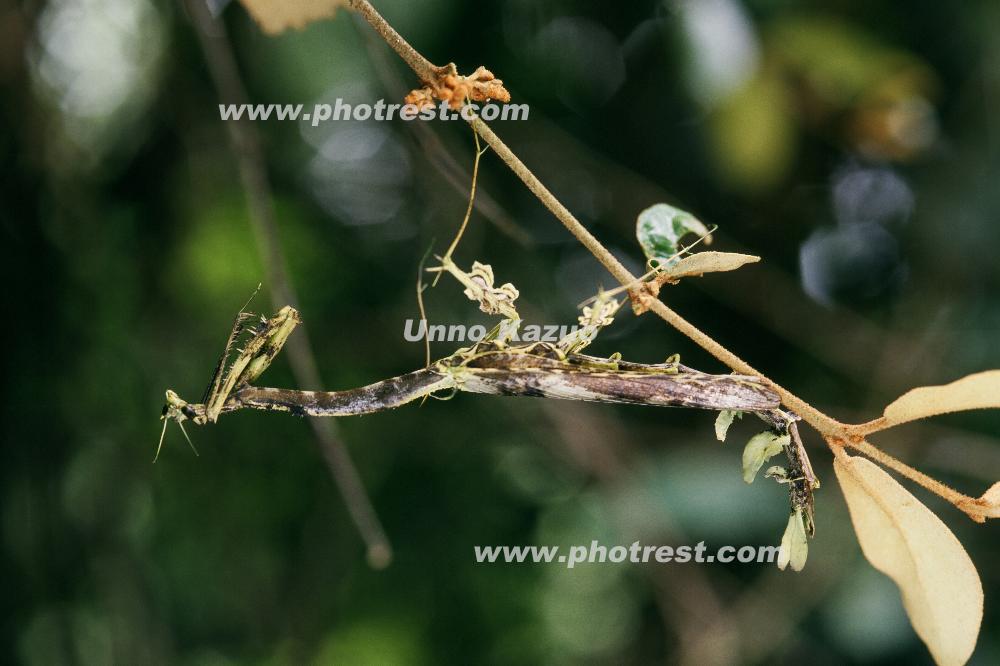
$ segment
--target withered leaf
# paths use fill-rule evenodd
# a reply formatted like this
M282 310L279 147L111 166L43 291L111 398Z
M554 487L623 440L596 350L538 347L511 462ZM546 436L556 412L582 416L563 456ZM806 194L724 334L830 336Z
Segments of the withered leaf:
M808 554L808 541L803 514L801 508L790 514L788 523L780 545L777 566L783 571L790 563L793 571L800 571L804 568Z
M743 474L744 481L749 484L753 482L759 470L767 460L781 452L790 442L790 435L786 434L782 435L769 431L764 431L751 438L744 449L742 458Z
M891 578L900 589L905 609L916 632L927 646L936 662L943 666L956 666L966 663L975 647L983 615L983 590L977 571L962 545L940 519L881 468L866 458L848 456L841 452L835 460L835 472L842 488L863 553L873 566Z
M733 271L747 264L761 261L759 256L736 253L706 251L696 253L685 257L665 271L671 278L679 278L704 275L705 273Z
M725 442L728 430L736 417L742 419L743 413L737 410L721 410L715 422L715 434L719 442Z
M911 390L887 406L884 411L885 427L936 415L959 411L989 408L1000 408L1000 370L991 370L970 375L945 385L922 387Z

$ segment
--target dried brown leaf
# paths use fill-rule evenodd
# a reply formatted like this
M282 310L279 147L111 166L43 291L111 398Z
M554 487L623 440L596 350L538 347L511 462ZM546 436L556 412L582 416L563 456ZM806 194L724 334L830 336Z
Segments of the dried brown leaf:
M314 21L334 16L337 7L348 7L348 0L240 0L263 31L269 34L278 34L289 28L301 29Z
M785 570L790 563L793 571L799 572L804 568L808 555L808 538L803 513L800 508L790 514L788 523L780 544L777 565L780 570Z
M404 104L411 104L422 110L426 108L435 106L433 92L430 87L425 86L421 88L412 90L404 99Z
M1000 370L991 370L970 375L945 385L922 387L911 390L887 406L884 411L885 427L936 415L959 411L989 408L1000 408Z
M481 65L469 76L460 76L452 63L437 75L437 80L428 82L427 90L434 98L445 102L454 110L460 109L467 100L475 102L486 102L492 100L506 103L511 101L510 93L504 88L502 80L498 79L491 71ZM415 95L412 103L417 103L426 96L419 91L412 91L407 99Z
M977 571L962 545L940 519L881 468L865 458L848 456L840 451L835 461L835 472L843 490L862 551L873 566L891 578L900 589L904 606L916 632L927 646L936 662L943 666L959 666L969 659L975 647L983 615L983 590Z
M649 310L644 301L643 296L656 298L664 284L675 284L682 278L700 276L706 273L732 271L747 264L761 261L759 256L732 253L706 251L687 256L668 268L660 271L650 280L630 289L629 294L635 314L640 315Z

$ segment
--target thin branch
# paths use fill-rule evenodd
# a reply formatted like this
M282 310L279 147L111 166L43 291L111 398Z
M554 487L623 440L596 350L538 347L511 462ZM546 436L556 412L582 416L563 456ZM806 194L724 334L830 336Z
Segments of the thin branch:
M851 435L858 436L866 436L889 428L890 427L885 416L880 416L875 419L862 423L850 426L848 430Z
M477 117L469 122L480 136L522 181L528 188L600 262L622 285L634 283L637 279L604 247L541 182L489 127L482 119Z
M367 21L384 40L411 68L424 83L431 83L443 72L449 69L435 66L409 44L373 7L367 0L351 0L350 4L353 9Z
M864 439L854 441L834 440L830 442L835 452L845 446L855 449L884 466L917 483L923 487L946 500L965 512L975 520L982 523L982 518L967 511L963 508L976 499L965 495L915 469L872 445Z
M275 309L297 302L277 230L270 184L258 135L253 124L243 118L225 122L247 202L250 222L265 269ZM348 452L339 437L334 421L310 419L310 424L350 516L366 545L368 562L375 568L384 568L391 561L392 549ZM186 0L184 4L193 22L219 98L224 102L242 104L248 99L224 25L212 17L204 0ZM311 344L304 330L288 342L289 361L297 384L302 388L322 386Z

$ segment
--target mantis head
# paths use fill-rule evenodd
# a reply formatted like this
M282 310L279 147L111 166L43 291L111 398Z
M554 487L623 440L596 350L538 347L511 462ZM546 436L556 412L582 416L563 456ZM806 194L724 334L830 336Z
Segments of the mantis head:
M183 426L183 421L190 419L196 423L203 423L204 415L199 415L197 410L178 396L176 392L168 389L165 394L166 400L160 417L164 422L159 442L153 462L157 461L164 441L167 425L172 421L177 422L185 438L197 457L197 451Z

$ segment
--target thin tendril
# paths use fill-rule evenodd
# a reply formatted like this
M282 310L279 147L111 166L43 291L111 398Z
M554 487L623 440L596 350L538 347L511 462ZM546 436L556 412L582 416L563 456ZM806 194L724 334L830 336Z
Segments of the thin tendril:
M416 294L421 321L424 325L425 359L425 367L429 367L431 362L430 345L430 341L428 333L428 325L423 298L423 293L426 287L423 285L422 278L426 261L433 248L433 240L419 263L417 275Z
M462 223L455 237L443 257L442 261L449 259L454 251L457 247L468 225L474 205L479 166L481 157L487 149L481 148L478 132L472 127L476 149L471 181L470 194L466 212ZM437 274L432 285L435 287L441 276L441 272Z

